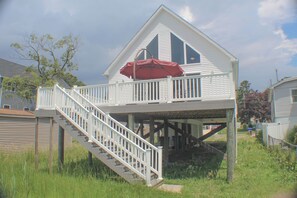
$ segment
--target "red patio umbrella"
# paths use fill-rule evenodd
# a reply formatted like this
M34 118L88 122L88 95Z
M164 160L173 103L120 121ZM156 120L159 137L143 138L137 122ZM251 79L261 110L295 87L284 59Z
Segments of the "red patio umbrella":
M151 79L164 78L168 76L177 77L177 76L181 76L183 74L183 70L176 62L164 61L152 58L144 60L138 60L134 62L129 62L124 66L121 68L120 73L128 77L132 77L135 79ZM133 75L133 71L135 65L135 78Z

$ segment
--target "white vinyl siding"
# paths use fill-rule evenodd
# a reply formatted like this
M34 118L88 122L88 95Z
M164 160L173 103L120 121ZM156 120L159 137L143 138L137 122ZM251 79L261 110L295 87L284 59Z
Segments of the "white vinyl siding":
M112 68L109 73L109 83L112 83L126 81L133 81L125 76L120 74L120 68L130 61L133 61L136 54L138 50L147 46L153 39L158 34L159 52L159 59L164 60L171 61L171 44L170 33L174 33L192 48L196 50L200 55L200 63L194 63L187 65L180 65L186 73L200 72L202 75L223 73L232 71L232 65L229 57L220 50L210 43L206 39L199 35L187 26L180 22L174 19L167 13L161 13L158 19L151 23L142 33L142 37L136 40L121 56Z
M20 151L24 149L33 149L35 142L35 118L28 118L6 117L0 117L0 150L11 151ZM50 127L48 118L44 118L39 120L39 145L40 149L48 149L49 145L49 133ZM53 140L54 145L57 145L58 139L58 125L54 123ZM71 145L72 139L70 135L69 136L65 130L65 146Z
M296 102L292 102L292 90L297 89L297 80L293 81L290 81L282 84L274 88L274 96L273 100L275 109L275 120L282 118L286 118L295 117L297 116L297 104Z

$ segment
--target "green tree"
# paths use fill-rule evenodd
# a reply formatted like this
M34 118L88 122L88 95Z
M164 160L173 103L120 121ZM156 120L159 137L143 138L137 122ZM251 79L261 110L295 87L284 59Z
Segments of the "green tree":
M65 73L60 77L71 87L73 87L75 85L79 86L83 86L86 84L82 82L83 81L78 80L78 78L70 73Z
M56 39L49 34L39 36L32 34L24 38L24 43L12 43L11 46L22 59L30 61L32 65L28 67L24 76L17 76L10 78L5 78L3 84L4 89L13 90L21 97L28 99L34 99L36 92L38 86L51 86L59 79L63 79L72 86L73 84L82 85L81 81L71 74L72 70L77 70L77 64L74 63L73 59L79 47L79 39L71 35L65 36L60 39Z
M57 40L49 34L39 36L32 34L24 38L24 42L22 44L18 43L12 43L11 46L16 52L19 56L25 60L33 61L32 69L36 69L42 79L42 83L46 83L45 82L56 77L59 77L65 73L70 72L77 69L77 65L72 61L77 51L79 42L77 37L73 37L71 34L62 38Z
M238 104L242 105L243 103L244 105L244 99L245 95L246 95L252 92L253 90L250 88L251 84L252 83L250 83L246 80L245 80L241 82L240 85L240 86L237 93L237 98Z
M238 112L240 121L243 123L248 123L250 122L250 118L254 117L255 118L262 122L270 119L271 113L270 102L269 104L268 97L269 91L267 88L264 92L252 91L249 93L245 94L244 101L243 100L244 105L240 108Z

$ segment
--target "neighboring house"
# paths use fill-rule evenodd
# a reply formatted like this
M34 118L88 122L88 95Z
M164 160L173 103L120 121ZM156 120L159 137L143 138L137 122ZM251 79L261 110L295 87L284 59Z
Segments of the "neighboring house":
M295 125L297 125L297 77L289 77L283 79L272 86L270 88L271 113L271 118L273 123L279 123L283 125L282 130L286 133L288 129L292 128Z
M35 105L36 105L34 100L28 100L17 96L14 90L4 90L1 86L0 95L0 108L9 109L27 110L34 111L35 109ZM26 70L26 66L25 66L5 60L0 58L0 74L3 78L7 77L20 76L26 76L30 75ZM58 81L59 85L65 88L70 88L68 84L63 80L61 79L56 80Z
M0 109L0 150L5 152L10 151L8 152L15 151L21 151L25 149L34 149L35 133L35 118L34 113L28 111L8 109ZM49 134L50 126L48 118L43 118L39 120L39 135L38 139L39 141L39 146L43 149L47 149L49 146ZM53 142L56 146L58 138L58 126L55 122L54 127ZM65 142L66 146L71 145L73 139L68 135L66 133Z
M31 100L28 100L21 98L15 94L14 90L3 90L3 88L0 88L0 108L10 109L29 110L33 111L35 108L35 102ZM21 76L25 75L29 75L26 72L26 66L25 66L8 61L0 58L0 74L3 78L8 77L12 77L17 75Z

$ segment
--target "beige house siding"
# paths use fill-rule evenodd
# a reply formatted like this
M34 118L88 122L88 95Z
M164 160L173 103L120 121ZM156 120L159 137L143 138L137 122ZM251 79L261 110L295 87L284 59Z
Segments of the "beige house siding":
M11 151L19 151L27 149L34 148L35 138L35 117L26 118L11 116L0 116L0 150ZM43 118L39 120L39 149L49 149L49 135L50 129L49 118ZM56 147L58 140L58 124L54 123L53 139L54 147ZM65 146L71 145L72 141L72 137L65 131Z

